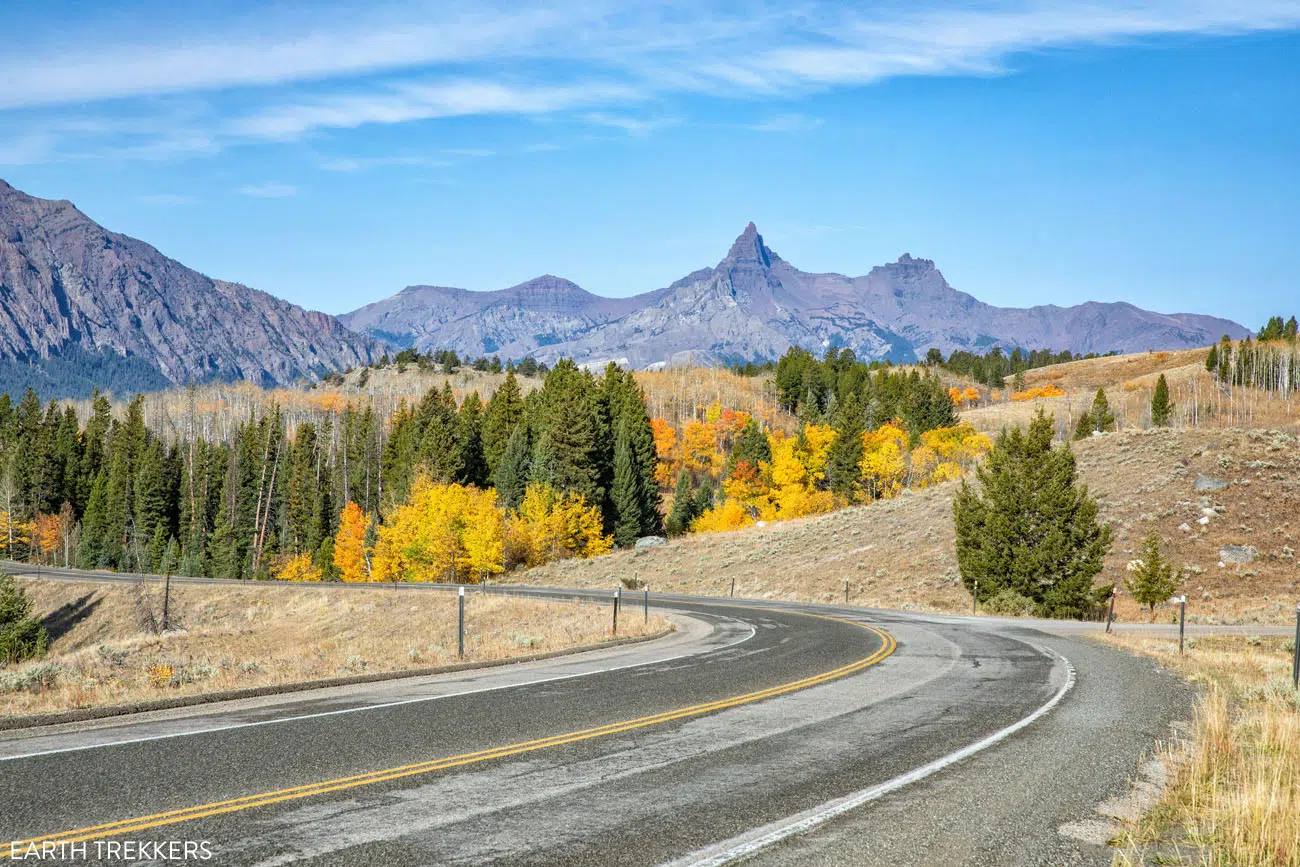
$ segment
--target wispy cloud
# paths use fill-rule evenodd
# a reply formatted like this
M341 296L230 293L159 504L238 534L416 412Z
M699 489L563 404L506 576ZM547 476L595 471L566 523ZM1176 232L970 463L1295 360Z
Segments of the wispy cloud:
M1182 35L1227 35L1300 27L1298 0L994 0L974 5L964 0L940 0L858 7L822 0L779 6L607 0L526 1L507 8L456 0L432 6L399 1L380 10L303 8L296 18L260 8L197 41L182 5L154 29L174 33L146 43L82 33L45 45L14 49L0 57L0 114L17 136L0 144L0 162L39 161L83 141L116 155L155 158L213 152L238 141L291 141L323 131L481 115L563 115L641 135L669 121L647 116L647 108L678 94L790 97L835 87L858 86L896 76L1004 74L1024 52ZM48 125L50 111L63 120L89 110L166 113L180 100L200 107L181 124L145 124L137 131L97 132ZM792 113L756 124L753 129L774 132L808 127Z
M299 190L295 186L277 183L265 183L254 185L246 185L239 187L237 191L243 195L260 198L283 198L295 196Z
M654 130L660 128L675 125L681 122L679 118L642 118L605 112L590 112L582 115L581 119L592 124L609 127L622 130L630 135L645 135Z

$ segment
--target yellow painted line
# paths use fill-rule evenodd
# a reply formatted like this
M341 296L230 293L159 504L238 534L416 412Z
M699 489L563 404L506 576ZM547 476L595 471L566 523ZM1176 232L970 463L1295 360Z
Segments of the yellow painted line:
M883 644L875 653L836 669L762 690L600 726L480 751L201 805L193 807L81 828L11 843L9 853L20 853L31 844L80 842L137 832L163 826L399 779L606 736L735 707L818 685L853 674L877 663L891 654L896 647L896 640L887 631L855 621L800 612L795 613L851 624L878 634Z

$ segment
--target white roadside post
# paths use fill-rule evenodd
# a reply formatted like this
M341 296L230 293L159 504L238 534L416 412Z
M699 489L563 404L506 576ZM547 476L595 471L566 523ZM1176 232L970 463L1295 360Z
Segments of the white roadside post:
M613 614L613 626L612 630L614 634L617 634L617 625L619 610L621 599L621 587L617 587L614 595Z
M458 597L458 658L463 658L464 654L464 622L465 600L465 589L463 586L459 588Z

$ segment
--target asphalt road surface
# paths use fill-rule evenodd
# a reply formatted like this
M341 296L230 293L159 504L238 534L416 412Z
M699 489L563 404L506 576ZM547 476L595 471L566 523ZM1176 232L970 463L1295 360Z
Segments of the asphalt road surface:
M1152 663L1102 649L1085 638L1025 627L1024 622L907 615L842 607L654 596L651 603L680 626L666 639L525 664L224 703L60 726L0 732L0 841L76 841L59 851L78 863L168 863L159 854L212 853L207 863L224 865L721 864L743 859L774 864L1109 864L1106 848L1059 833L1064 824L1097 819L1096 805L1127 790L1145 751L1190 713L1191 691ZM609 599L609 594L511 588L502 591ZM57 569L50 577L122 579ZM127 844L172 844L171 850L109 848Z

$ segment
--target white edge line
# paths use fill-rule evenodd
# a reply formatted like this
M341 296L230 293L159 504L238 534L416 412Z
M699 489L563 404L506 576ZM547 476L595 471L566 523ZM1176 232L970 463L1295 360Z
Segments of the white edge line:
M1019 721L979 741L875 786L858 791L703 849L669 863L666 867L719 867L747 857L784 840L807 832L831 820L946 768L998 743L1035 722L1052 710L1075 684L1076 674L1074 667L1066 657L1048 648L1031 645L1063 664L1066 672L1066 681L1047 702Z
M112 741L101 743L75 746L0 757L0 762L4 762L64 753L84 751L145 742L206 734L231 730L278 724L381 709L539 684L560 681L632 668L661 664L700 654L698 650L660 659L631 663L569 674L544 677L522 682L504 684L435 695L278 718ZM702 652L707 653L722 651L748 641L756 635L754 625L746 624L750 632L742 638ZM444 675L428 675L425 677L440 677ZM734 618L724 618L738 623ZM46 735L53 738L59 735Z

